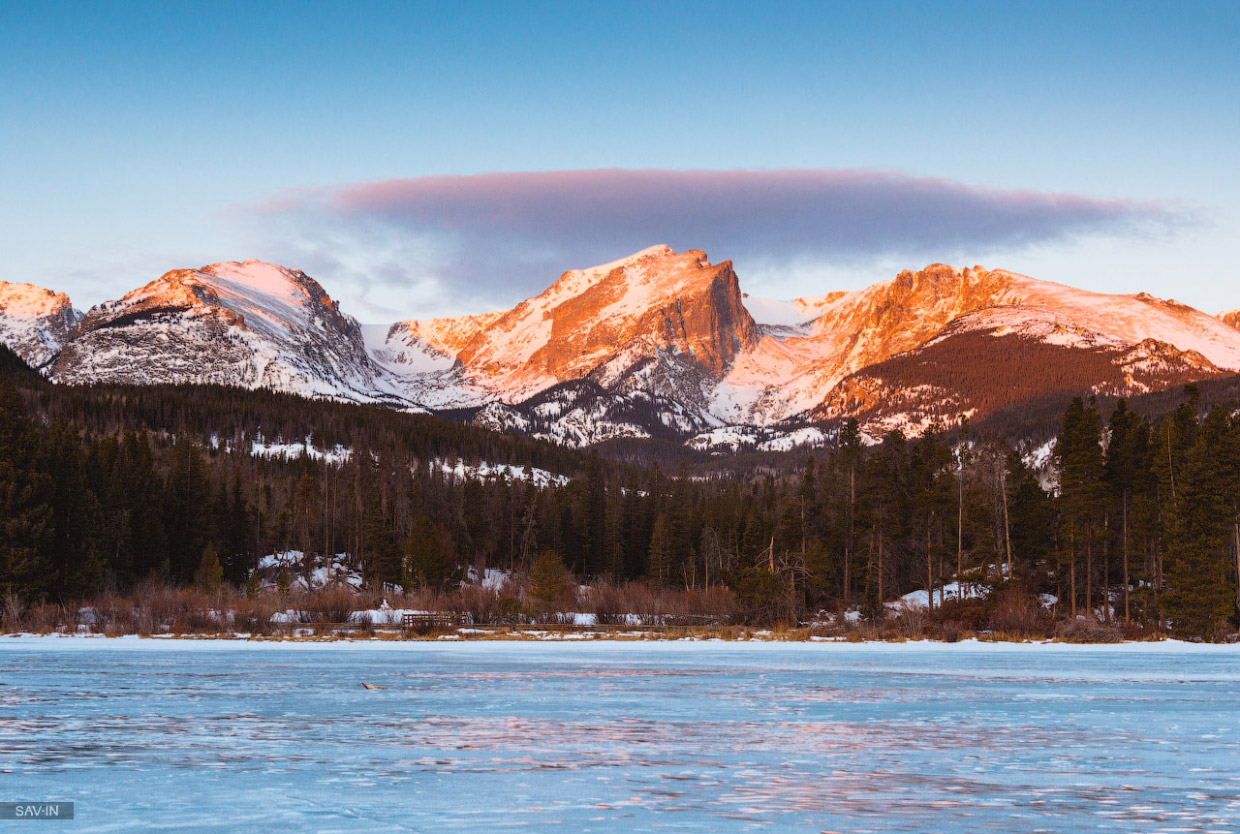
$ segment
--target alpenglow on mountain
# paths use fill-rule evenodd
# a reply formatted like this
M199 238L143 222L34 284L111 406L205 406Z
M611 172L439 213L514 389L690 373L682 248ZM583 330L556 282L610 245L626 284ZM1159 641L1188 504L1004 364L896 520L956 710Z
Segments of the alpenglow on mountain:
M1101 295L1000 270L932 265L862 289L782 302L746 296L731 262L711 263L705 253L655 246L609 264L566 272L545 291L505 311L365 327L341 310L316 281L300 271L250 260L175 271L80 316L63 295L28 285L0 283L0 339L55 382L204 383L235 385L431 412L579 446L620 438L671 438L699 448L784 448L822 440L824 425L855 416L870 435L896 427L915 434L926 426L1086 393L1133 395L1240 371L1240 331L1235 311L1214 317L1184 305L1146 295Z

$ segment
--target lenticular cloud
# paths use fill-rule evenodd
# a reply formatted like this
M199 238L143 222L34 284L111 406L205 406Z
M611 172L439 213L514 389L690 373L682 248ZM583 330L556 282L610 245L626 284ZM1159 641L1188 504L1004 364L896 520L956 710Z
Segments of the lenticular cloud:
M817 170L737 171L605 169L411 178L286 192L261 207L262 215L280 220L287 236L388 253L389 261L374 272L391 275L403 271L442 287L444 281L483 296L501 291L538 292L564 269L604 262L659 242L678 249L701 248L716 259L733 258L742 271L746 263L845 263L902 257L915 267L923 261L973 257L1086 236L1162 232L1186 222L1182 214L1162 204L1023 190L990 189L947 180L871 170Z

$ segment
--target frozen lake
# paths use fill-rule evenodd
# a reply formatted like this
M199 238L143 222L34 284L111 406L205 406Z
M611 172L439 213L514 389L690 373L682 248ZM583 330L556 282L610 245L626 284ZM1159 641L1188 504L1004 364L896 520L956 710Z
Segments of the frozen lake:
M1237 647L607 643L260 644L139 640L0 638L0 801L74 800L77 819L46 830L334 832L435 831L682 831L1232 832L1240 828L1240 651ZM367 692L360 681L388 687Z

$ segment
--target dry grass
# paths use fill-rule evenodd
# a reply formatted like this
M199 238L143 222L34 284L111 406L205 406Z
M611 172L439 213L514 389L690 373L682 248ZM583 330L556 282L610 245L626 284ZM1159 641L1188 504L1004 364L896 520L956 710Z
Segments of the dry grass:
M1063 622L1058 625L1055 632L1056 639L1063 642L1076 643L1117 643L1123 640L1121 628L1091 620L1078 619Z
M206 637L245 635L258 639L295 640L377 639L477 640L592 639L628 640L659 639L804 641L823 637L857 642L935 639L950 642L973 638L994 641L1020 641L1053 636L1067 642L1113 642L1123 639L1163 639L1159 630L1135 625L1109 626L1091 621L1053 623L1033 596L1011 589L986 602L975 600L949 604L932 612L914 608L900 610L882 621L853 623L840 617L808 627L798 624L746 626L740 604L732 592L722 585L707 589L661 588L644 583L600 584L580 588L572 610L595 615L596 628L573 628L571 615L538 616L524 603L524 588L510 582L498 590L471 585L449 591L421 588L400 594L339 586L284 594L271 590L251 599L235 588L212 594L148 581L125 595L112 591L81 603L26 605L14 597L0 599L0 632L70 632L84 630L106 635L176 635ZM385 603L392 608L465 614L466 630L429 626L414 633L389 625L370 623L355 613L381 607Z
M642 626L673 625L702 625L728 621L734 618L738 611L737 601L731 590L723 586L714 586L708 589L661 588L642 582L630 582L623 585L600 584L583 588L578 596L577 610L595 615L597 623L601 625L632 625L635 621Z

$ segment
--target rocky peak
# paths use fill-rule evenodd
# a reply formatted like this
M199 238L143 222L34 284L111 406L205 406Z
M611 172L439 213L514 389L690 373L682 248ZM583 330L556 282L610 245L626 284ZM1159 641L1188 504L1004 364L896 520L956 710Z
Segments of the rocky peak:
M369 355L358 323L343 313L315 280L299 271L257 261L219 263L193 270L174 270L119 299L93 307L51 369L53 378L71 383L98 379L134 383L208 383L269 388L311 395L336 396L365 401L400 401L386 373Z
M738 280L730 261L713 265L700 249L677 253L666 246L656 246L615 262L588 269L567 271L547 291L516 306L470 339L457 356L465 367L498 382L502 389L521 390L551 382L581 378L614 360L629 366L660 353L674 354L711 376L720 377L736 354L757 342L757 328L742 303Z
M1240 329L1240 309L1236 309L1223 312L1218 315L1218 318L1222 321L1235 328Z
M72 307L68 295L25 283L0 282L0 340L33 367L42 368L55 357L82 315Z
M403 321L391 326L387 336L388 342L412 346L419 343L436 352L454 357L469 341L504 315L503 311L478 314Z
M954 319L973 311L1016 301L1014 275L1003 271L989 271L981 267L957 268L942 264L933 264L920 271L904 270L891 280L843 297L814 322L814 337L832 342L836 357L845 358L848 372L914 347L933 337Z

